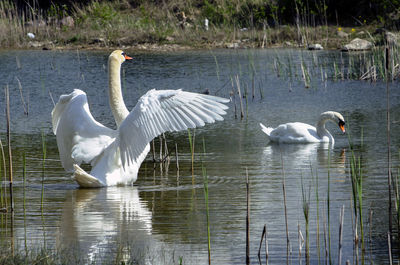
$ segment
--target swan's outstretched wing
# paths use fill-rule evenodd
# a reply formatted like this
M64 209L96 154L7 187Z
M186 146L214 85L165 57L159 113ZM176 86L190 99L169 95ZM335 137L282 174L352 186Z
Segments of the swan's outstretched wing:
M56 135L58 147L62 164L66 171L73 172L74 170L73 164L80 164L84 162L90 163L95 158L115 139L117 132L106 127L96 121L91 114L88 106L86 94L79 89L75 89L71 94L61 96L58 102L52 112L52 119L53 131Z
M155 137L164 132L171 131L178 131L205 125L205 123L212 123L218 120L223 120L222 115L226 114L225 110L229 107L221 103L226 103L230 101L223 98L178 90L164 90L158 91L154 89L149 91L139 99L138 103L119 127L119 143L122 162L124 166L136 160L143 151L148 143Z

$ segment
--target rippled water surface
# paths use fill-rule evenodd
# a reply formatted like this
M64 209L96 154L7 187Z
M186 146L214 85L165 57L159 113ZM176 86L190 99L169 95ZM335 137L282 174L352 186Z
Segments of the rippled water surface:
M292 120L315 124L319 114L327 110L340 111L344 116L357 156L361 156L363 179L363 216L366 247L365 260L377 264L388 263L387 233L388 229L387 143L386 126L386 84L355 81L334 77L333 62L347 62L350 56L335 51L309 52L297 50L215 50L155 54L145 53L130 53L134 60L123 64L123 93L129 110L148 89L182 89L233 98L225 120L196 130L193 175L188 132L166 133L170 164L154 163L151 152L141 167L137 181L133 186L96 189L80 189L60 165L55 138L51 129L51 111L59 96L76 88L85 90L93 116L100 122L112 128L116 128L108 105L106 64L109 52L85 51L0 51L0 80L2 88L8 85L10 92L15 208L14 218L9 214L1 214L0 241L3 246L22 252L28 249L57 249L74 263L112 263L117 260L131 260L144 264L178 264L180 259L186 264L207 264L207 225L202 166L207 171L212 264L245 264L246 238L246 171L250 180L250 253L252 263L258 264L257 254L263 228L266 223L270 265L287 261L296 263L305 257L305 246L299 251L299 230L306 239L306 224L303 212L303 198L310 201L309 234L311 264L326 261L325 244L330 231L331 262L338 263L339 212L344 205L343 260L355 261L357 252L354 248L352 185L349 176L349 138L332 123L326 125L336 139L334 146L316 144L302 145L270 145L259 127L260 122L272 127ZM400 92L397 82L390 84L391 120L391 145L394 169L399 167ZM248 94L247 101L243 98L244 118L240 119L239 97L231 89L237 90L236 75L239 81L242 94ZM283 183L285 187L290 253L287 254ZM311 76L310 88L305 88L300 66L303 62ZM1 112L0 130L2 142L6 145L6 116ZM158 160L160 144L157 138L155 144ZM175 152L177 146L179 167L178 173ZM0 105L4 109L4 97L0 97ZM265 249L263 245L262 260L265 264ZM24 180L24 158L26 176Z

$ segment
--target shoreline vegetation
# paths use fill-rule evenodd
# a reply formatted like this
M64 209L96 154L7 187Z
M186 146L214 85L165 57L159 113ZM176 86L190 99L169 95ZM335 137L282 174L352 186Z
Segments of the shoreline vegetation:
M52 1L47 6L40 0L23 1L24 5L18 5L18 1L5 0L0 2L0 48L5 49L108 49L118 47L125 49L160 51L213 48L256 48L283 47L316 49L315 45L319 44L325 49L341 49L355 38L366 40L377 46L384 44L385 33L392 31L397 40L397 25L399 20L396 16L400 7L392 12L396 15L377 16L374 20L360 16L345 20L341 27L336 10L336 19L332 19L332 12L325 1L314 1L313 7L301 0L290 1L293 18L287 19L287 6L280 6L279 1L265 0L228 1L224 0L204 1L197 0L185 1L178 0L150 1L107 0L84 1L80 4L71 2L67 5L62 1Z

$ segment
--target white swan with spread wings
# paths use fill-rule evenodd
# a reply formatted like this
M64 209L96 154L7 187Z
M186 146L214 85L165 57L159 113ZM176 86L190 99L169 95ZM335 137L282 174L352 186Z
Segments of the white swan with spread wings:
M109 95L110 104L117 126L116 130L108 128L96 121L90 113L86 95L83 91L76 89L68 95L61 95L59 100L52 112L53 131L56 136L61 162L65 170L73 173L73 177L81 187L97 187L129 184L136 181L139 168L150 149L149 142L155 137L166 131L178 131L203 126L207 123L223 120L222 115L226 114L227 105L222 104L230 101L223 98L178 90L151 90L141 97L131 112L127 110L122 96L120 74L121 64L126 60L133 59L120 50L113 51L108 59ZM80 167L80 163L90 163L92 167L91 172L87 173Z

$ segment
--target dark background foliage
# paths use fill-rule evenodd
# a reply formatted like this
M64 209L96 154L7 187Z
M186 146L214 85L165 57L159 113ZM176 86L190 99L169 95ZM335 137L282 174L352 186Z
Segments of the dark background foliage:
M400 0L297 0L247 0L241 1L219 0L187 0L185 4L201 11L200 13L203 17L207 17L210 21L216 25L221 24L236 25L242 27L255 27L260 28L267 24L271 26L286 24L295 24L299 21L310 25L332 25L353 26L369 24L377 24L385 27L398 29L400 25ZM65 0L15 0L20 11L24 10L28 8L48 10L52 9L66 13L70 12L75 4L82 6L94 0L69 1ZM172 12L178 10L183 1L175 0L125 0L118 3L124 3L126 8L136 8L146 4L173 8ZM97 0L100 1L113 1L111 0Z

